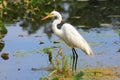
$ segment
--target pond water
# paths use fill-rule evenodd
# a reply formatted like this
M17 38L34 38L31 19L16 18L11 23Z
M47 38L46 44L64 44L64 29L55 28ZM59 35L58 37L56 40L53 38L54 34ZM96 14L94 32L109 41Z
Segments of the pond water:
M27 79L32 80L39 80L39 78L44 77L46 77L49 73L49 71L45 70L32 70L32 68L39 68L37 69L43 68L47 68L50 64L48 60L48 55L46 54L40 54L43 52L38 52L41 50L46 47L48 48L54 46L63 48L64 53L70 56L71 55L72 55L70 48L66 47L67 45L63 44L65 43L63 42L53 34L52 33L52 37L49 39L45 33L43 33L44 27L40 29L35 33L30 35L19 26L20 22L19 22L15 24L6 25L8 32L7 34L4 38L4 47L1 53L9 53L9 59L7 60L2 60L4 59L0 58L0 79L3 80L23 80ZM92 48L94 52L95 56L92 58L90 58L78 49L77 51L79 56L78 63L78 70L79 70L92 67L120 67L120 62L119 64L120 56L120 52L118 52L118 51L120 47L120 38L118 34L117 35L114 29L106 28L92 28L86 31L79 29L78 30L84 38L88 41ZM58 48L54 50L53 53L58 53L56 52L60 49ZM53 41L58 41L61 43L55 44L53 43ZM44 44L40 44L40 40L44 42Z
M48 57L48 54L44 54L44 52L42 52L42 49L47 48L51 48L55 47L54 50L52 50L53 55L54 53L53 58L57 54L60 48L62 48L65 55L69 57L72 55L72 52L70 48L61 40L53 34L45 33L47 30L45 29L51 26L51 23L47 23L47 25L40 25L40 27L33 33L29 34L29 32L27 31L31 30L31 26L27 27L28 28L21 27L21 23L25 22L23 21L20 20L20 21L11 24L6 23L5 25L8 31L4 38L3 38L1 43L4 46L0 53L0 54L4 53L8 53L9 55L9 59L7 60L2 59L4 58L0 58L0 80L24 80L28 79L29 80L38 80L43 77L47 77L50 72L47 68L51 65L50 64ZM97 67L103 68L106 67L120 67L120 61L119 63L120 57L120 35L118 34L120 30L119 26L116 27L116 23L119 23L119 17L110 17L109 15L109 20L104 19L103 21L110 22L108 23L100 24L100 27L94 23L96 25L92 25L86 22L87 23L82 23L82 25L78 25L81 20L77 20L74 18L78 18L79 15L75 15L75 12L74 8L73 6L74 14L74 15L70 14L67 16L68 20L65 21L69 22L74 25L81 35L87 40L91 47L94 53L94 57L90 58L92 57L87 56L79 49L77 49L78 54L79 56L77 68L78 71L81 70L88 68ZM86 30L85 28L84 30L84 24L91 26L94 26ZM66 15L68 15L69 11L67 12L64 11L62 15L65 16L64 18L66 18ZM69 5L68 4L64 4L64 8L67 10L68 7L69 9ZM88 20L87 19L83 21L83 22ZM78 21L78 22L75 23L75 21ZM58 42L59 43L54 43L54 42ZM78 11L80 10L76 10L76 12ZM98 20L98 22L102 22L100 21ZM48 31L50 31L49 28ZM73 18L73 22L72 20Z

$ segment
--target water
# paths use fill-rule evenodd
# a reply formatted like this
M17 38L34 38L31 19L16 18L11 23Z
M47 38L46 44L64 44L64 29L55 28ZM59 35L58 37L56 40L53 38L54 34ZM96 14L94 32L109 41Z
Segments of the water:
M37 38L34 36L38 34L37 33L34 35L28 35L25 30L24 32L21 27L20 28L18 24L14 25L8 25L6 26L8 30L8 33L4 39L5 43L4 49L3 49L1 53L2 53L4 52L9 53L9 60L6 60L6 61L0 58L1 60L0 65L1 63L0 72L0 79L3 80L21 80L19 79L25 80L26 78L28 79L35 80L39 79L40 76L46 76L47 71L38 71L36 72L32 71L32 68L40 68L44 66L44 67L46 66L47 67L49 63L47 59L47 55L33 54L29 54L26 56L25 56L21 58L18 54L18 57L14 56L18 51L22 51L26 52L25 54L29 53L31 51L35 50L39 50L44 47L39 44L39 40L45 40L43 41L48 42L48 39L45 37L43 38L39 37L41 38ZM20 37L20 35L24 35L24 37ZM41 32L39 29L39 33L38 36ZM42 36L46 36L44 35L46 34L42 34Z
M72 55L70 48L66 47L68 45L66 45L58 38L53 34L50 40L44 32L43 34L43 30L45 29L42 28L35 33L30 35L19 26L19 22L16 24L6 25L8 32L4 39L3 38L5 45L1 53L9 53L9 59L7 60L2 60L4 59L0 58L0 79L3 80L23 80L27 79L32 80L37 80L42 77L47 77L47 76L49 73L49 71L45 70L39 70L35 71L31 69L34 68L39 68L37 69L43 68L47 68L50 64L48 60L48 56L45 54L38 53L35 51L39 51L44 48L53 46L62 47L65 54L70 55L68 56ZM79 70L92 67L118 67L120 66L119 62L120 58L120 52L118 52L120 43L118 34L116 34L114 29L104 28L92 28L91 30L85 31L81 29L78 29L78 30L84 38L88 41L91 46L93 50L95 55L94 58L90 58L84 54L78 48L77 51L79 53L78 66L78 70ZM59 44L55 44L50 41L60 41L60 43ZM44 44L40 44L40 40L44 42ZM53 52L57 52L59 50L57 49ZM19 53L21 55L15 55ZM99 34L98 32L99 30ZM22 55L23 53L23 57Z
M8 31L8 32L3 39L4 43L3 41L4 46L0 54L4 53L8 53L9 55L9 59L7 60L0 58L0 80L27 80L25 79L32 80L38 80L43 77L47 77L50 71L46 69L50 66L50 64L48 59L48 55L43 53L41 50L45 48L58 47L53 50L52 51L54 55L53 56L54 58L60 48L62 48L65 55L69 57L73 54L70 48L61 40L53 34L51 34L51 28L50 30L51 23L42 22L40 22L40 25L36 24L35 26L33 22L25 21L20 19L18 22L14 23L6 23L5 25ZM118 31L119 32L120 31L119 26L119 17L120 16L116 17L112 15L119 15L117 11L119 6L115 5L113 6L117 6L114 11L110 5L106 7L104 3L103 6L100 2L98 6L93 5L88 5L88 3L81 3L81 6L77 6L75 7L71 6L73 4L65 2L64 5L60 6L62 8L63 6L64 10L62 11L60 10L66 22L68 22L74 25L81 35L87 40L91 47L94 53L94 57L92 58L88 56L87 56L79 49L77 49L78 54L79 56L77 70L82 70L87 68L106 67L120 67L120 62L119 64L120 56L120 35L116 32ZM108 13L104 14L103 14L102 10L106 9L107 7ZM87 4L90 8L84 8ZM114 12L111 15L111 8ZM97 11L98 9L98 12L100 8L100 12L101 16ZM83 27L87 26L89 26L87 29ZM56 41L60 43L52 43ZM78 5L77 3L73 3L75 4L74 5ZM24 22L24 26L23 24L21 25L22 22ZM95 13L93 15L92 11L93 12ZM37 69L38 70L33 70L33 69ZM58 7L56 4L56 8ZM78 12L80 13L82 14L78 14ZM95 19L92 18L96 17L95 18ZM49 33L44 33L47 32ZM40 43L42 42L43 44Z

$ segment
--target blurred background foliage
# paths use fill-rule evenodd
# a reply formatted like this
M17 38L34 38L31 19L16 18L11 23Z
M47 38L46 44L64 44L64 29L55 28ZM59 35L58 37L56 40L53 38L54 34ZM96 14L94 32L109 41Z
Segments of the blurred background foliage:
M40 19L44 16L45 16L52 11L55 10L60 11L58 12L62 13L63 19L66 21L64 22L68 22L75 26L85 26L84 29L87 29L95 27L100 27L101 23L104 23L111 24L113 20L115 27L117 24L117 28L120 24L120 23L116 23L115 20L120 21L120 4L119 6L120 1L118 0L117 2L116 0L108 1L89 0L85 1L75 0L1 0L0 3L0 18L3 23L8 24L13 24L19 21L22 21L21 25L20 25L23 29L28 31L29 34L36 32L42 25L47 23L50 22L50 19L43 22L40 21Z

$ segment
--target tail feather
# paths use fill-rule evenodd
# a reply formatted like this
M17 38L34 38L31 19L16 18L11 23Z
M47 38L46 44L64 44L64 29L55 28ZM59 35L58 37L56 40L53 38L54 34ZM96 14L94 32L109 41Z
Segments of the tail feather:
M90 56L94 56L94 54L92 50L88 45L85 49L82 49L82 50L86 55Z
M93 51L91 50L88 55L93 57L94 55Z

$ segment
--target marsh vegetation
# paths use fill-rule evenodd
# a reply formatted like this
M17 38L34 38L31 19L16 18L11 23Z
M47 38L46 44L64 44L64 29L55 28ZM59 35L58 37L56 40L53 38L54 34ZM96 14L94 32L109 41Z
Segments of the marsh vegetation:
M71 1L63 0L1 0L0 3L0 57L1 55L0 62L0 80L27 80L25 79L34 80L50 80L48 79L55 80L115 80L120 79L120 62L119 64L120 56L120 4L119 6L120 1L113 0L111 1L81 1L69 0ZM90 58L84 54L78 49L77 51L79 56L77 70L78 70L76 74L73 74L71 71L72 55L70 49L58 38L52 33L51 27L51 23L52 19L45 21L41 22L40 19L42 18L53 10L57 10L62 14L64 22L67 22L71 24L76 27L76 28L84 38L88 41L92 48L95 54L94 58ZM60 29L61 24L58 26Z

